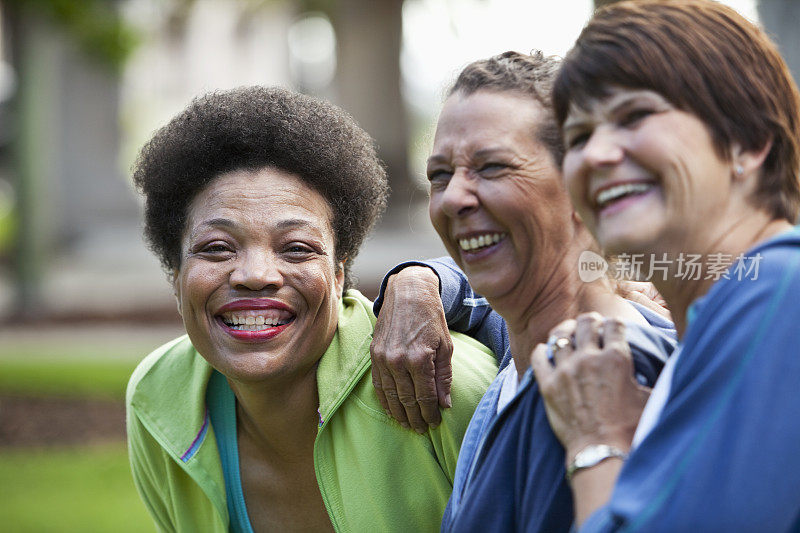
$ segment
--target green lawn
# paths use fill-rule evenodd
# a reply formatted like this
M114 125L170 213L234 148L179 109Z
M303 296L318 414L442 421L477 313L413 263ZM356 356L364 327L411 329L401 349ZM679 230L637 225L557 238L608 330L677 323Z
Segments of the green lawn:
M119 444L70 449L14 450L0 450L0 530L18 533L57 531L61 533L78 532L154 532L154 527L132 483L125 445Z
M132 483L125 442L58 448L20 449L0 449L0 530L17 533L34 532L150 532L156 530ZM96 342L56 342L48 338L42 342L0 342L0 394L17 394L33 396L74 396L122 401L127 381L136 364L154 346L114 346L113 358L108 356L108 347Z
M97 398L124 399L125 386L138 361L127 359L76 358L15 358L0 358L0 393L9 393L40 396L52 395L63 396L77 396Z
M41 342L29 339L0 343L0 394L7 393L40 396L52 395L63 396L76 396L111 399L123 399L127 382L137 363L150 351L156 347L158 343L145 344L141 342L119 343L113 346L113 352L109 353L109 347L95 341L79 339L70 339L59 342L55 339L48 338Z

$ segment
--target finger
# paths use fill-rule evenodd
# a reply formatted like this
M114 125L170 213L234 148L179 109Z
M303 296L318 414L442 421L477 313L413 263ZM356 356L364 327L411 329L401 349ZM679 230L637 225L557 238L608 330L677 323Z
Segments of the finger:
M570 343L560 348L554 346L552 350L553 362L556 366L572 354L574 347L572 342L575 331L576 321L572 319L570 319L561 323L551 330L551 336L558 340L562 338L570 340Z
M649 282L619 281L617 291L619 295L626 299L637 303L671 320L671 315L664 299L654 286Z
M579 315L576 320L575 335L575 347L582 350L586 348L590 348L599 347L601 335L599 330L602 323L602 316L597 313L593 312Z
M625 298L628 294L637 293L647 294L651 285L649 282L638 281L621 279L617 281L617 293Z
M605 349L615 349L626 355L630 354L625 334L626 330L625 324L621 320L614 318L609 318L604 321L603 328L603 343Z
M411 374L411 376L415 390L415 399L426 429L429 424L433 428L438 426L441 422L435 376L434 362L430 360L430 366L423 372L416 374Z
M451 391L452 379L452 359L453 345L449 335L445 342L441 343L436 355L434 363L435 381L438 403L441 407L446 408L452 407Z
M640 304L650 308L654 305L661 305L649 297L646 293L635 291L626 292L623 296L626 299Z
M407 358L408 371L413 387L413 398L420 413L426 430L428 425L437 426L441 421L441 416L438 407L438 399L436 387L434 354L424 354L420 356ZM413 414L409 413L407 408L407 415L414 429L418 429L412 421ZM401 401L406 407L406 402L401 394ZM411 404L412 397L407 400Z
M546 344L538 344L534 350L531 357L531 365L536 381L541 385L542 383L546 382L555 370L548 359L547 348Z
M648 283L649 286L645 294L653 301L659 305L666 308L667 304L663 297L652 283Z
M388 403L385 395L383 390L383 386L380 373L377 366L374 362L371 367L372 378L373 386L379 401L382 407L387 414L387 415L391 416Z
M397 387L394 378L388 370L379 369L384 392L391 417L398 421L404 428L410 428L409 422L404 407L400 402Z
M417 400L415 387L412 379L408 372L399 372L394 375L395 383L397 387L398 400L404 411L409 424L412 429L419 433L423 433L427 430L428 426L422 416L419 404Z

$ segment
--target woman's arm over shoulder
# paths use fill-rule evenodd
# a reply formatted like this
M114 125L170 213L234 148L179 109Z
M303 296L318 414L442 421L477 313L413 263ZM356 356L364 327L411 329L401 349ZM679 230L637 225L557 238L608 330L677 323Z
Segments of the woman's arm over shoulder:
M407 262L394 267L384 279L379 296L373 307L377 319L371 350L373 383L382 407L403 425L424 433L429 425L437 426L441 421L439 407L451 407L450 384L452 377L452 344L447 328L471 335L492 348L498 356L498 360L507 361L508 334L504 322L489 306L487 301L473 292L465 276L448 257L420 262Z
M696 305L673 376L666 405L651 432L631 454L618 479L611 501L584 524L583 531L605 531L624 526L632 530L667 531L693 529L786 531L796 527L800 511L800 467L797 445L800 440L800 395L796 394L800 375L800 305L796 304L800 289L800 247L783 247L764 249L757 278L735 279L722 280Z
M397 265L388 272L383 280L373 307L374 313L379 316L384 302L384 298L390 277L404 269L413 266L420 266L429 268L439 278L439 294L448 325L453 330L470 335L474 337L488 315L492 310L488 303L473 291L465 275L450 257L441 257L422 261L410 261Z

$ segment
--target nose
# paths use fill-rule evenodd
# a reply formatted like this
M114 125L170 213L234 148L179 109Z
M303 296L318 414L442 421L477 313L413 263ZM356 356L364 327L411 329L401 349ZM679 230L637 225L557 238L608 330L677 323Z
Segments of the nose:
M258 251L250 250L241 255L236 261L234 268L230 275L230 284L235 288L246 289L255 291L267 288L280 288L283 284L283 278L278 259L271 251Z
M448 183L446 188L443 192L441 201L443 210L448 216L453 217L463 216L477 209L480 203L476 191L476 179L470 175L467 169L459 167L455 170Z
M584 163L594 168L607 167L620 163L624 157L625 152L621 142L620 134L614 127L604 125L596 128L592 133L582 151Z

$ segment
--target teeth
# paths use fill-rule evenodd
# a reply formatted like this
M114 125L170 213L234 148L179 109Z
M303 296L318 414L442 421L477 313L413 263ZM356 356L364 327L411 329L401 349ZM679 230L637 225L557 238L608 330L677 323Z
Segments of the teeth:
M647 183L630 183L614 186L603 190L596 195L596 202L598 207L602 207L609 203L627 195L634 194L639 194L645 192L654 186L653 184Z
M486 234L476 237L460 239L459 244L462 250L466 251L470 251L489 246L498 242L506 235L499 233L495 233L493 234Z
M234 329L244 331L257 331L288 323L293 318L292 314L286 311L274 309L269 310L249 311L237 313L224 313L221 318L226 325Z

